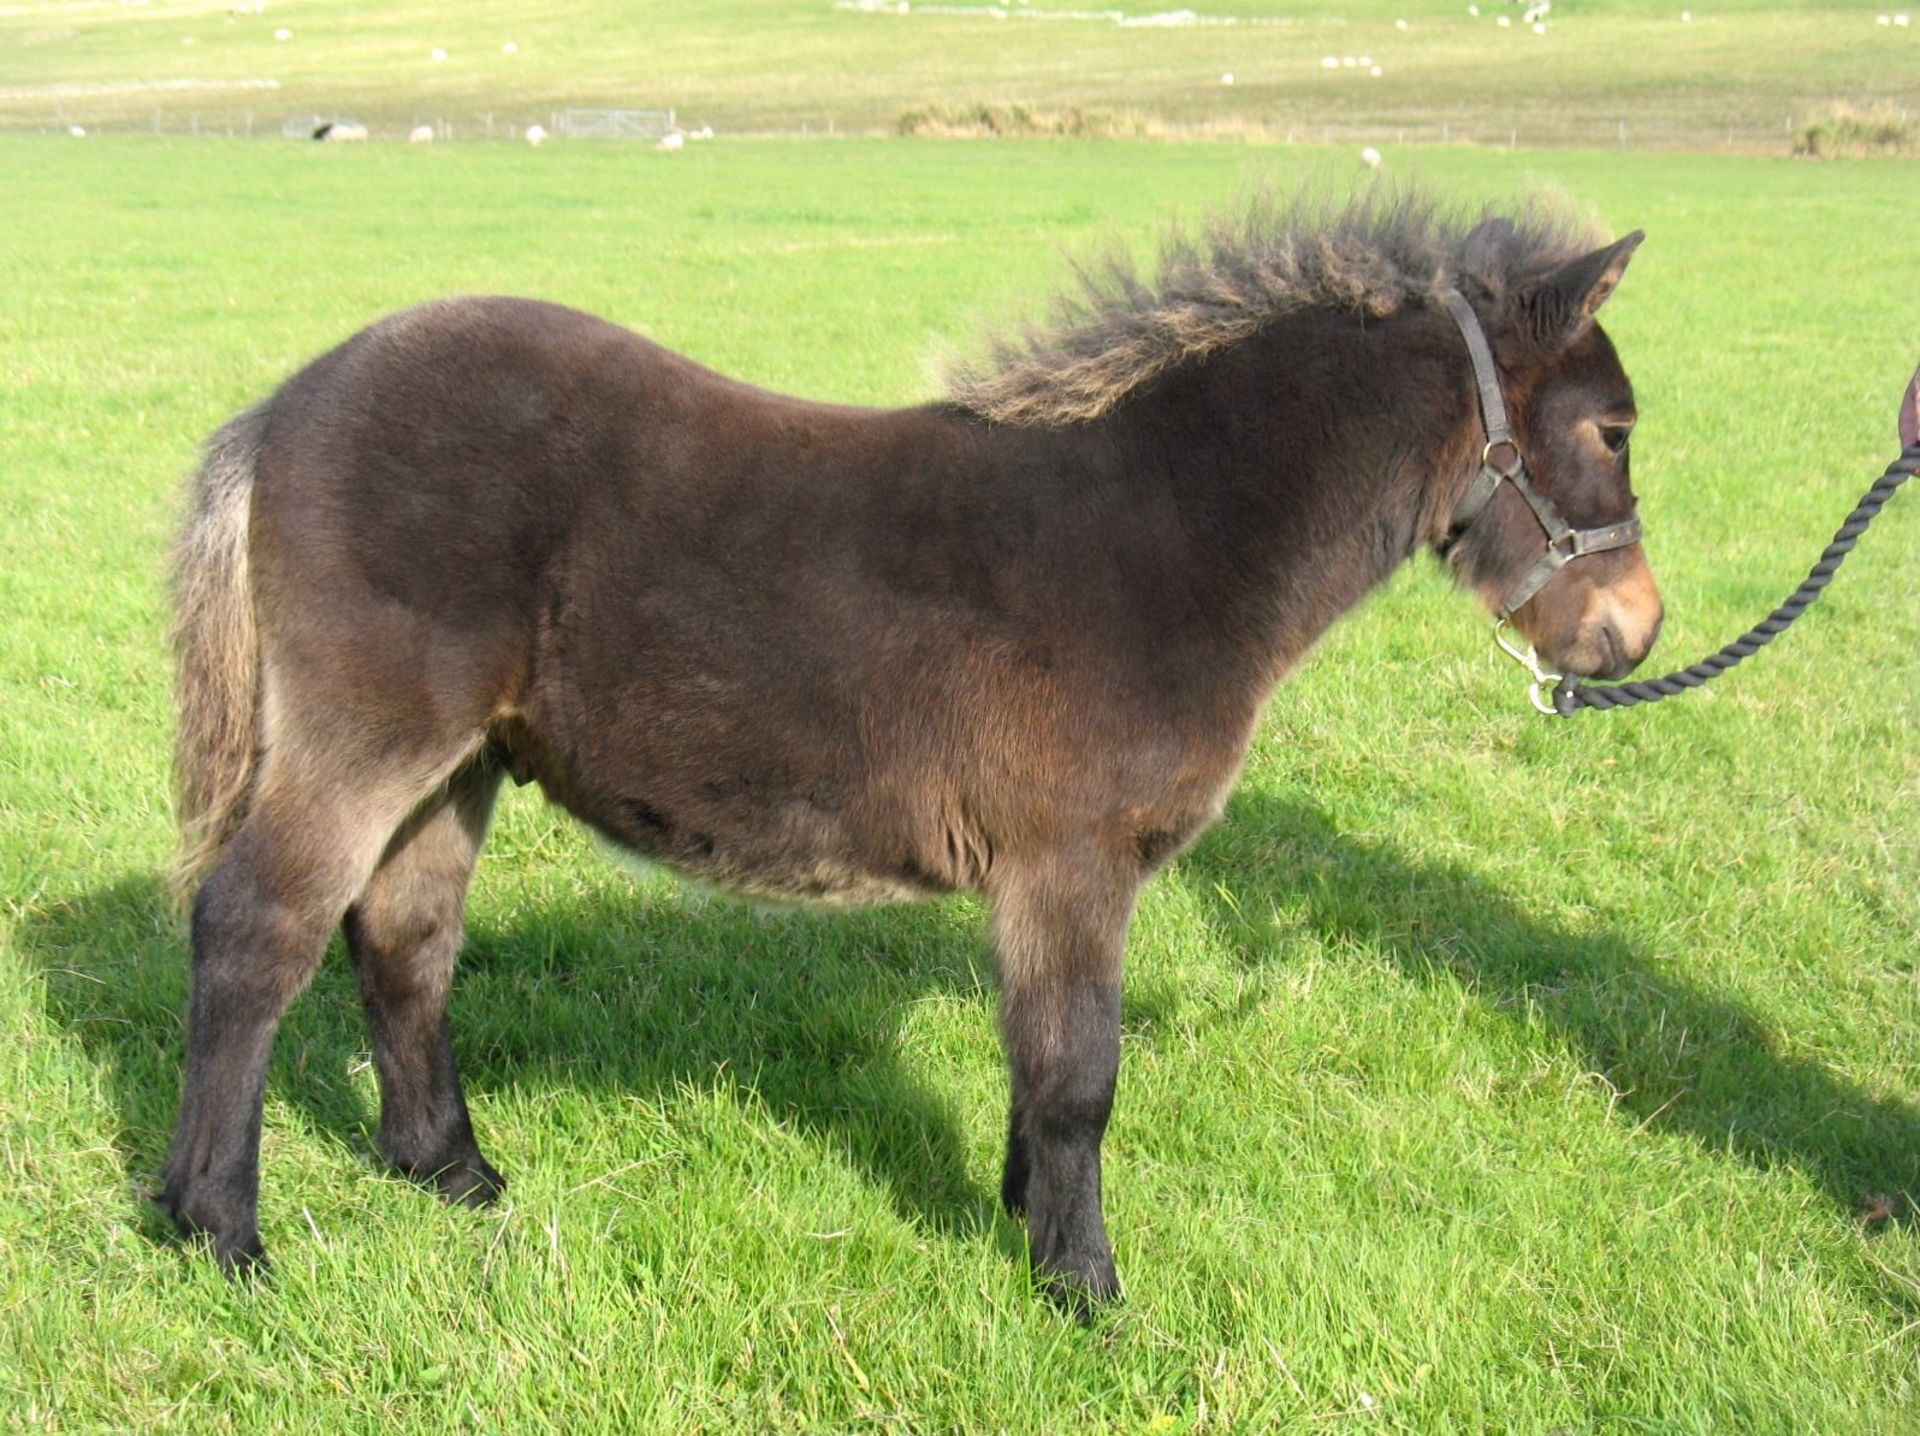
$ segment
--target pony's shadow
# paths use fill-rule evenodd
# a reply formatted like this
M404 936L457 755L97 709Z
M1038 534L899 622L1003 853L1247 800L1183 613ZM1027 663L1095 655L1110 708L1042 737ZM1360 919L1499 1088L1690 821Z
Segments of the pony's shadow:
M971 1003L990 1024L992 1000L984 943L951 911L937 907L837 916L768 917L724 899L631 894L608 882L579 899L473 923L454 999L455 1042L470 1093L604 1087L670 1106L678 1092L726 1083L749 1090L770 1115L873 1179L904 1218L942 1233L994 1231L997 1206L944 1097L903 1058L901 1027L913 1003L935 996ZM1677 1133L1763 1169L1787 1163L1813 1179L1849 1215L1870 1195L1920 1192L1920 1117L1909 1104L1870 1094L1805 1059L1779 1054L1760 1019L1737 1002L1690 987L1602 925L1574 933L1537 919L1475 874L1344 834L1311 805L1249 791L1233 801L1227 820L1179 863L1182 879L1215 902L1214 927L1256 965L1287 960L1283 930L1248 918L1278 906L1326 940L1358 939L1386 953L1416 982L1451 972L1516 1021L1539 1023L1613 1087L1615 1118ZM15 929L16 946L44 977L49 1013L88 1051L115 1103L121 1159L137 1192L151 1189L177 1102L186 967L183 934L154 878L139 875L30 912ZM281 1029L269 1089L299 1117L356 1149L370 1153L372 1120L347 1069L367 1045L350 974L336 952ZM1135 982L1127 995L1127 1027L1151 1035L1172 996Z
M1258 920L1278 910L1324 939L1351 939L1386 954L1408 978L1425 983L1447 973L1517 1022L1533 1024L1608 1084L1615 1119L1678 1134L1764 1170L1787 1164L1820 1186L1842 1213L1911 1221L1920 1183L1920 1112L1906 1102L1867 1092L1807 1058L1783 1054L1763 1019L1733 999L1693 987L1600 921L1578 932L1543 922L1473 872L1438 861L1410 861L1390 846L1345 835L1314 807L1270 794L1243 791L1230 805L1227 819L1184 860L1188 884L1216 907L1211 919L1257 965L1286 960L1286 924Z
M820 1150L874 1179L902 1217L942 1233L971 1234L996 1229L997 1197L970 1167L966 1144L947 1100L902 1058L901 1028L914 1003L936 994L976 1006L990 1031L994 999L986 948L951 911L927 908L838 916L769 912L698 893L631 892L610 878L581 899L471 921L451 1004L455 1048L470 1099L515 1092L610 1090L670 1109L690 1091L727 1089ZM179 1094L187 972L184 929L157 880L142 874L30 913L15 930L18 950L44 977L49 1015L83 1045L110 1093L118 1123L115 1143L137 1197L155 1188ZM318 975L284 1020L269 1069L269 1093L287 1116L372 1158L370 1078L356 1080L368 1043L354 981L337 939ZM166 1229L149 1211L146 1230L158 1238Z

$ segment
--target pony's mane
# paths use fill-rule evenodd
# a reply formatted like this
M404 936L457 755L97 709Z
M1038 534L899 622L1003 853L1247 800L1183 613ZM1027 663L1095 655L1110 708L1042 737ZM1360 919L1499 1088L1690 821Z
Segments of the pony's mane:
M1077 285L1055 298L1051 324L989 338L984 359L951 364L945 380L950 402L991 421L1019 425L1053 425L1098 418L1134 390L1178 364L1249 338L1281 315L1316 306L1382 317L1452 286L1496 300L1522 282L1595 247L1601 241L1591 227L1558 206L1532 201L1513 219L1453 209L1417 188L1390 188L1383 183L1336 205L1308 195L1282 203L1262 196L1235 214L1217 215L1194 231L1175 230L1166 238L1153 277L1144 279L1123 250L1075 269Z

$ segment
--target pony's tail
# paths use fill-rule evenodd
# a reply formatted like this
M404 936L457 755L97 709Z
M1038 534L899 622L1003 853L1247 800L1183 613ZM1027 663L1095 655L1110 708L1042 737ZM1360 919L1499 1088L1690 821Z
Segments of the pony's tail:
M190 510L173 552L173 642L177 664L175 694L178 711L174 774L180 842L170 875L174 894L184 904L213 866L245 815L260 750L259 712L260 666L248 547L248 532L256 464L265 425L265 405L237 416L213 435L189 487Z

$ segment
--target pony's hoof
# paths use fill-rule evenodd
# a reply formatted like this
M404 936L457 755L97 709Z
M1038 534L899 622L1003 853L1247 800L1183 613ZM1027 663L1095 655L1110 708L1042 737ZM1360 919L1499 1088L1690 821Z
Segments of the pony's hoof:
M192 1193L171 1187L152 1197L156 1206L169 1217L185 1242L206 1246L225 1275L238 1281L265 1275L271 1268L252 1213L234 1214L217 1210L219 1206L196 1201Z
M507 1182L470 1141L449 1154L445 1149L430 1157L413 1157L382 1144L382 1154L390 1168L398 1174L421 1186L437 1192L449 1204L473 1207L485 1206L503 1195Z
M215 1260L224 1275L237 1284L248 1284L265 1281L272 1275L272 1264L259 1237L256 1233L249 1240L236 1244L213 1241L212 1249Z
M1035 1275L1047 1299L1060 1311L1081 1325L1090 1325L1101 1311L1117 1303L1121 1294L1116 1270L1110 1256L1104 1253L1080 1261L1071 1258L1036 1266Z
M502 1196L507 1184L503 1176L477 1153L437 1173L433 1180L444 1200L453 1205L478 1208L492 1204Z

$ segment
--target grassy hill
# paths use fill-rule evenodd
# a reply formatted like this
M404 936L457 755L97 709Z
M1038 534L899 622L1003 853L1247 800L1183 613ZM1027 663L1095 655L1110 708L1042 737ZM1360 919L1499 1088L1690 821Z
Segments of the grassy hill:
M1825 103L1912 105L1920 84L1920 26L1878 26L1874 3L1821 7L1750 0L1702 0L1683 22L1683 0L1561 0L1537 36L1514 4L1485 0L1472 18L1466 0L1202 1L1186 23L1133 24L1173 10L1154 1L1110 10L1090 0L1037 0L1005 9L965 0L878 12L859 0L580 0L537 8L495 0L451 6L415 0L372 6L341 0L271 0L259 9L159 0L149 4L22 3L0 9L0 125L276 131L287 114L348 114L392 135L422 120L448 122L457 138L505 134L572 104L674 108L684 123L725 132L887 132L914 107L979 103L1088 108L1125 117L1130 128L1263 134L1282 139L1446 137L1490 143L1785 149L1788 128Z
M314 354L390 308L461 289L537 294L602 311L733 375L827 399L905 403L933 392L922 359L984 314L1038 314L1060 256L1332 163L1323 152L1223 145L720 141L675 155L606 146L337 146L0 137L0 354L0 1425L30 1430L549 1431L1904 1431L1919 1401L1920 933L1915 568L1920 493L1897 498L1808 620L1714 690L1651 710L1552 723L1535 716L1474 603L1421 561L1336 629L1273 701L1224 824L1146 890L1130 948L1122 1077L1105 1185L1128 1301L1093 1331L1064 1323L1030 1291L1021 1229L994 1206L1005 1091L978 905L966 900L851 915L768 914L619 866L529 790L510 792L477 878L452 1021L482 1143L514 1185L488 1212L450 1211L371 1160L375 1088L352 975L337 951L282 1029L269 1082L262 1219L276 1280L238 1288L169 1244L147 1205L177 1099L187 944L156 880L167 846L168 677L161 578L183 471L201 434ZM1656 672L1717 646L1788 590L1893 445L1893 411L1920 329L1911 165L1435 148L1420 163L1450 190L1499 194L1547 182L1650 237L1605 319L1639 391L1635 478L1670 616Z

